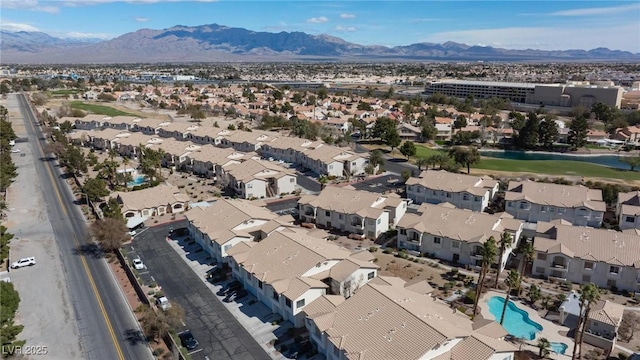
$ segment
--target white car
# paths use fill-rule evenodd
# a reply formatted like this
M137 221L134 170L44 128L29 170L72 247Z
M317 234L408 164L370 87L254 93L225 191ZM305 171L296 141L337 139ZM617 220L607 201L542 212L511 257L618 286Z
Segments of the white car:
M140 258L136 258L132 260L133 265L136 270L141 270L145 268L145 267L141 259Z
M22 151L19 149L13 149L12 148L11 153L19 153Z
M36 264L36 262L35 257L25 257L27 258L22 258L17 261L12 263L11 268L15 269L27 266L32 266Z
M157 298L156 301L156 305L162 309L164 311L169 310L167 309L171 308L171 304L170 304L168 299L167 298L163 296L164 297Z

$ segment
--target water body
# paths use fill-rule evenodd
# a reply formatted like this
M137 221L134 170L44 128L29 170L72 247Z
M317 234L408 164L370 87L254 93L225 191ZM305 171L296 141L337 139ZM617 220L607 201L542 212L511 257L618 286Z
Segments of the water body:
M515 160L558 160L581 161L610 167L620 169L629 170L629 166L619 160L619 156L615 155L598 154L590 155L561 154L542 152L534 152L512 151L508 150L504 151L494 151L480 150L480 155L488 157Z

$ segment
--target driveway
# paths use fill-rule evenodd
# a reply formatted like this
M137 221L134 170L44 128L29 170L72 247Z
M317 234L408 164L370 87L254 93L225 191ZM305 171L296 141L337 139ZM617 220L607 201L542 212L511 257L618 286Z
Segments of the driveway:
M358 190L380 193L384 193L398 189L404 189L404 184L403 179L399 176L395 174L389 174L363 181L362 182L352 183L351 186Z
M271 359L268 354L234 317L213 293L205 282L192 269L172 246L167 238L170 228L178 229L179 225L174 223L151 228L136 236L132 244L136 255L140 256L150 273L160 286L170 302L177 303L185 310L185 326L177 331L189 329L201 345L190 353L193 360L207 359L224 360L250 360ZM181 243L181 247L188 260L203 273L211 267L211 258L197 244Z

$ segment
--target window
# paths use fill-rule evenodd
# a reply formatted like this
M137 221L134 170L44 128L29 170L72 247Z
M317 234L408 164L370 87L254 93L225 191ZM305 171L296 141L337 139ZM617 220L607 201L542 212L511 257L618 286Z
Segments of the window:
M433 195L437 195L437 191L435 190L433 190L432 193Z
M434 237L434 244L441 244L441 238L439 237Z
M291 308L292 304L292 301L289 299L285 297L285 305L290 308Z
M407 235L407 230L403 228L399 229L400 236L401 235Z
M555 208L554 207L550 207L549 210L550 213L554 213L555 212Z
M520 209L527 210L531 207L530 206L529 203L525 202L521 202L520 205Z
M594 263L592 262L588 262L588 261L584 263L584 269L587 270L593 270L594 266Z
M263 282L259 280L258 281L258 286L261 290L263 287Z
M295 178L290 178L290 183L294 183L295 182Z
M325 216L330 216L330 211L325 211Z
M356 162L352 162L351 165L352 166L356 167L354 166L356 166Z
M226 253L232 246L231 244L230 244L226 245L223 247L223 249Z
M477 196L476 196L474 200L476 202L481 202L482 198Z
M333 165L328 165L328 169L333 169Z
M546 261L547 259L547 255L544 253L538 253L537 255L537 259L542 261Z
M296 302L296 308L300 308L305 306L305 299L301 299Z
M586 216L588 212L587 209L581 208L579 209L578 210L578 216Z
M369 273L368 274L368 280L370 280L374 278L375 274L375 272L371 272Z
M565 211L565 208L558 208L557 213L559 215L564 215Z
M459 249L460 247L460 241L452 240L451 243L451 247L454 248Z
M635 222L635 218L632 216L626 216L625 218L625 222L631 222L631 223Z
M246 188L251 189L252 188L252 184L246 184Z
M343 214L339 214L339 219L342 220L343 218Z
M535 273L544 274L545 272L545 271L543 267L536 267L535 271L537 272Z
M582 281L583 283L587 283L591 282L591 276L589 275L583 275L582 277Z
M541 206L541 212L548 212L548 207L546 206Z
M616 280L609 279L608 281L607 279L607 286L611 288L614 287L616 287Z
M617 266L610 266L609 271L612 274L619 274L620 268Z
M272 294L273 298L273 299L278 300L279 300L279 294L275 291L274 290Z
M381 220L383 219L377 219L377 224L381 224Z
M451 198L452 194L450 192L446 192L446 196L447 198Z
M511 201L507 202L507 207L512 208L514 204L512 203L514 202L509 202Z
M469 199L469 196L466 194L463 195L463 200L466 201L470 200Z

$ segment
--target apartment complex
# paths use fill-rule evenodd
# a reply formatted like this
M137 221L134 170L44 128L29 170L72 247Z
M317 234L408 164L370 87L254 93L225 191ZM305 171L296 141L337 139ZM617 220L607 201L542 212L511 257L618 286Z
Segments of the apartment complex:
M494 97L506 99L512 102L561 107L573 107L580 106L588 109L597 102L603 103L612 107L620 108L624 88L613 86L579 85L569 84L550 84L520 83L485 81L455 80L442 80L429 83L425 88L425 94L430 95L438 93L459 98L473 97L483 99Z
M538 222L534 244L536 254L533 265L532 274L536 276L542 276L553 279L568 280L574 283L592 283L602 288L613 288L632 292L640 291L640 242L637 235L601 229L572 226L557 220L553 222Z
M428 256L464 265L479 266L482 258L480 250L484 242L492 236L497 242L505 231L509 233L513 240L512 246L506 249L500 262L500 271L502 271L511 253L517 246L524 225L523 221L514 219L506 214L494 215L455 208L449 204L436 205L424 203L420 207L417 214L409 213L404 215L397 226L398 233L397 244L398 248L419 252Z
M459 208L482 212L492 201L498 190L499 182L489 177L478 177L474 176L448 172L443 170L437 171L431 170L422 172L419 177L413 177L407 180L406 185L407 197L418 204L425 203L436 204L447 202Z
M306 195L301 197L298 202L300 221L308 223L313 223L320 227L334 229L359 235L371 239L375 239L388 230L396 225L405 214L408 202L396 195L384 195L340 187L327 187L318 195Z
M434 297L430 294L433 289L424 281L408 285L400 278L377 277L358 290L358 292L346 300L335 296L323 295L304 309L306 317L305 325L309 331L311 340L327 360L358 359L386 360L391 359L415 360L422 359L465 359L486 360L491 359L512 360L517 347L504 340L508 333L500 325L492 321L481 320L474 322L467 316Z
M616 215L620 229L622 230L631 229L640 229L640 191L634 191L636 192L620 193L618 195L616 210Z
M253 159L238 163L234 163L220 167L220 175L216 177L218 183L225 184L235 192L240 198L247 199L253 199L269 197L291 193L295 191L297 187L297 178L294 171L283 167L274 162L265 161Z
M175 186L165 184L161 184L155 187L129 192L114 192L105 198L106 202L110 198L115 198L121 206L122 214L127 221L130 228L153 216L159 216L172 213L181 213L189 208L189 196L183 193Z
M606 209L606 205L602 198L602 191L598 189L592 189L579 185L564 185L526 181L522 182L510 181L505 196L505 211L517 218L532 223L536 223L540 221L549 221L557 219L563 219L576 226L589 226L599 228L602 224L604 213Z
M377 275L378 266L372 262L373 256L366 250L356 254L325 239L313 236L302 229L289 229L273 233L259 242L242 242L228 250L229 262L235 278L242 282L245 288L275 313L280 315L296 327L304 327L304 315L301 310L321 296L329 294L349 297Z

